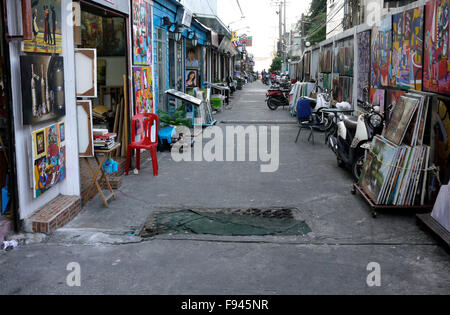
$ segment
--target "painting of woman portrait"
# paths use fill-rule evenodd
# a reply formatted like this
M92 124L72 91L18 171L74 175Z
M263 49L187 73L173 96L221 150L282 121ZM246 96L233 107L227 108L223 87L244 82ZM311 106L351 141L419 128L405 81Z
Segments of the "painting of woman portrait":
M198 71L196 70L187 70L186 75L186 87L189 88L193 88L198 87Z

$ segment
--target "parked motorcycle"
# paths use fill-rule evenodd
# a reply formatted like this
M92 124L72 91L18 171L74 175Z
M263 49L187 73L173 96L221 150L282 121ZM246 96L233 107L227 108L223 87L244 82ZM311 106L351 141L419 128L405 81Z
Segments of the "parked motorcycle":
M289 98L290 88L287 88L281 85L272 85L268 91L267 95L266 96L266 101L267 105L270 109L274 111L278 109L278 107L289 107Z
M380 110L379 106L373 106L366 103L361 105L367 112L357 117L342 115L339 118L340 120L337 127L337 133L329 136L329 145L332 150L336 154L339 167L347 168L351 169L354 179L359 180L366 157L366 153L370 148L370 144L375 135L382 133L384 126L384 119L380 114Z

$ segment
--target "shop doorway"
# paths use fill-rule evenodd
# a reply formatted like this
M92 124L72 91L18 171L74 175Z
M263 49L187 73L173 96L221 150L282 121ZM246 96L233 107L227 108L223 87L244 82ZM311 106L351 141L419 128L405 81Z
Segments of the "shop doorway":
M124 170L126 158L126 145L129 141L129 133L130 119L133 113L133 99L129 83L130 72L129 51L129 44L130 40L128 31L129 19L128 15L116 11L100 5L85 1L80 1L81 29L75 39L75 49L96 49L97 80L95 96L79 97L78 100L92 102L92 120L93 130L100 130L109 135L113 134L116 138L111 138L111 142L118 142L122 144L121 148L115 152L112 157L119 165L119 176ZM81 196L84 198L91 183L92 177L83 155L80 151L80 170ZM94 149L102 149L108 146L108 140L93 141ZM93 170L97 169L95 158L90 158L89 163Z
M163 112L168 112L168 106L166 97L165 92L167 89L167 50L166 31L161 28L157 28L157 53L156 64L158 76L158 83L157 88L158 86L157 94L158 106L158 110L165 111Z
M15 165L14 126L10 79L10 63L8 45L5 36L4 18L0 20L0 30L1 34L0 47L0 241L11 228L13 226L16 231L18 231L19 225L16 178ZM4 17L4 2L0 2L0 15Z

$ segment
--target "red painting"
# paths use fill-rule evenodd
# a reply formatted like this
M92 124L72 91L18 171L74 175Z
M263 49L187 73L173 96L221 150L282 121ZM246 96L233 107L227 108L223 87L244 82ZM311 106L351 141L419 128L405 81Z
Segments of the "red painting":
M446 94L450 94L450 66L449 55L450 51L449 42L449 0L432 0L426 4L425 35L424 72L424 91Z

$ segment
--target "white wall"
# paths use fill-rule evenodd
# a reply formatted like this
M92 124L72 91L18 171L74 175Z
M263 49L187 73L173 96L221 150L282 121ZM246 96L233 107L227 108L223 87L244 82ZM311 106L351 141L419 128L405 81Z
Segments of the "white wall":
M65 120L66 126L66 179L52 188L36 200L33 196L32 183L30 176L32 168L32 159L29 150L31 146L31 133L36 130L47 126L55 122L32 126L24 126L22 118L22 96L20 64L20 58L22 47L22 42L14 42L10 44L12 97L16 145L17 178L20 218L24 219L49 202L60 194L67 195L80 195L80 188L77 132L74 58L73 29L66 22L71 14L71 0L62 0L62 13L63 52L65 72L65 84L66 116L58 121ZM13 0L8 1L8 20L10 29L21 29L21 24L20 7L20 2Z

